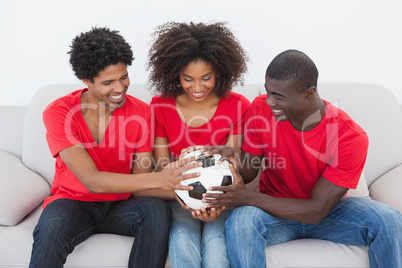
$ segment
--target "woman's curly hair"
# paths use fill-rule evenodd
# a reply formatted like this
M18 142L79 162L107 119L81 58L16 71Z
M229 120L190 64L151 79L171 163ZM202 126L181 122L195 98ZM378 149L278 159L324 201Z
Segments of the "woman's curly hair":
M195 24L191 22L190 24L173 22L169 22L156 28L156 31L152 34L155 39L153 44L149 51L149 60L147 64L147 70L150 71L149 79L151 88L153 88L164 96L176 97L184 92L181 87L179 78L182 71L186 68L188 64L194 61L199 60L212 64L216 79L215 87L215 91L218 97L222 97L235 85L239 83L244 85L244 74L247 70L247 65L248 57L240 44L231 31L227 28L223 22L214 23L209 25L202 23Z
M101 28L94 27L89 32L82 33L73 39L71 50L67 53L70 54L70 62L75 73L75 74L80 80L87 79L93 82L93 78L97 76L100 72L110 65L115 65L119 63L123 63L127 66L131 65L134 58L133 53L130 46L120 34L116 31L111 30L108 28Z

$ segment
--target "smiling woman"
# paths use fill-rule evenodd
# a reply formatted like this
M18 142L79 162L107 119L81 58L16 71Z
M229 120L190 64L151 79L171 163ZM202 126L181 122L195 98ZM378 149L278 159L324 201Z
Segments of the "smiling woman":
M150 103L156 128L155 133L155 147L154 154L157 170L161 170L164 165L185 155L193 150L195 146L213 145L217 146L224 145L235 147L240 147L243 140L243 117L250 103L244 96L230 91L234 85L243 83L243 76L247 69L246 63L248 59L245 52L240 44L224 23L206 24L202 23L196 24L192 23L188 24L171 22L158 27L154 34L155 40L149 52L150 83L161 95L155 96ZM170 237L170 243L169 250L172 267L229 267L226 249L224 226L227 215L226 208L192 210L187 207L179 200L169 202L173 212L173 222ZM173 191L159 193L149 192L137 194L148 195L150 194L168 199L177 199Z
M183 89L187 94L183 94L179 96L185 96L186 101L198 101L208 97L213 95L209 94L214 88L215 84L215 76L212 64L199 60L189 63L180 75L180 83Z

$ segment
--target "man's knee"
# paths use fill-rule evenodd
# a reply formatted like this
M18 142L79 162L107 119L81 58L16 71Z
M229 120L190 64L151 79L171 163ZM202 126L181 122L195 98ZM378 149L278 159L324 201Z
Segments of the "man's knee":
M143 206L144 211L143 220L144 224L157 225L160 227L160 223L170 228L172 220L172 212L170 208L166 202L158 198L150 197L139 197L142 199L141 202Z
M266 213L258 208L250 206L242 206L234 209L230 216L228 218L226 222L226 228L227 232L235 232L245 230L247 225L248 226L252 225L253 227L256 223L256 221L260 220L261 213Z

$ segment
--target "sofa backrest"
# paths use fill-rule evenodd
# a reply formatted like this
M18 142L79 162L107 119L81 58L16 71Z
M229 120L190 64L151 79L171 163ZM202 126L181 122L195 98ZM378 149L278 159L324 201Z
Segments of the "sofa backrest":
M365 169L366 179L369 186L374 180L402 162L402 114L400 108L391 92L383 87L374 85L346 83L327 83L318 85L318 91L321 97L333 103L346 112L367 132L370 142L368 155ZM64 85L54 85L46 86L38 90L34 97L24 118L22 157L24 163L27 167L40 174L51 184L53 180L55 162L50 153L45 136L45 130L42 119L42 112L50 102L74 90L84 88L84 84L68 84ZM236 87L233 91L243 94L251 101L258 95L266 93L263 85L249 84L242 87ZM147 85L132 84L128 93L144 101L149 103L154 93L148 89Z
M387 89L381 86L369 84L347 83L323 83L318 86L318 91L321 97L335 104L351 116L367 133L369 140L369 145L368 154L365 167L365 176L368 185L371 185L377 178L398 165L402 163L402 112L393 94Z
M52 156L48 147L46 139L46 132L42 118L42 114L47 105L58 98L67 94L77 89L85 87L81 84L67 84L63 85L51 85L40 88L35 94L26 113L23 124L22 155L22 160L25 166L38 173L44 177L51 186L54 174L55 160Z
M24 106L0 106L0 123L1 127L0 138L0 149L13 154L21 158L22 154L22 138L23 120L28 107Z

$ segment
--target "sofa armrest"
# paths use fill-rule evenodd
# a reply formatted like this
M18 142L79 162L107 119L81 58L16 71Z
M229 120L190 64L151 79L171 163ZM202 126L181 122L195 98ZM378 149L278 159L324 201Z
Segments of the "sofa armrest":
M379 201L388 205L392 207L402 213L402 165L399 165L386 173L380 177L374 182L373 182L369 188L372 199Z
M22 164L21 159L14 155L5 151L0 150L0 225L11 226L15 225L39 205L46 197L50 195L50 187L44 178L29 169Z

